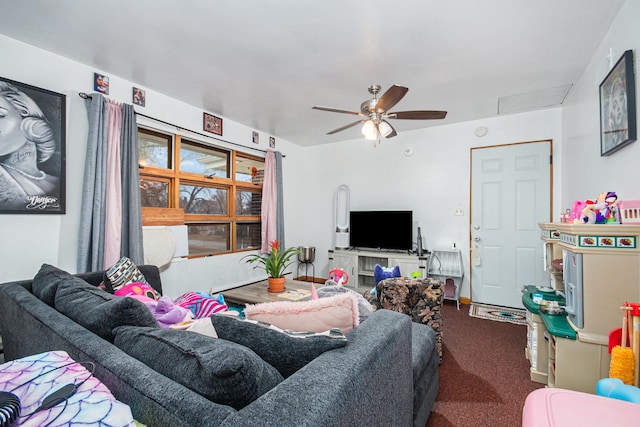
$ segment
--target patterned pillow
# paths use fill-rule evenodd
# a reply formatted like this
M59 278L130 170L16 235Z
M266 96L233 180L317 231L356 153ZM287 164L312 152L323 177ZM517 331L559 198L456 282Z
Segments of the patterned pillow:
M128 257L122 257L120 260L106 271L104 281L107 291L113 293L129 283L140 282L147 284L148 283L144 276L133 262Z
M114 296L125 296L142 295L154 300L158 300L160 296L157 293L151 286L146 283L140 282L134 282L123 286L114 292Z
M234 342L249 348L274 367L286 378L326 351L345 346L348 341L339 329L332 329L321 333L305 332L295 332L281 329L268 323L245 319L225 314L211 315L211 321L219 338Z

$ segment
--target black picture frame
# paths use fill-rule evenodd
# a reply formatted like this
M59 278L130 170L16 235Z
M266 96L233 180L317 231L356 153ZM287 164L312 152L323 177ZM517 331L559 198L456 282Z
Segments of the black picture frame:
M207 113L203 113L203 130L221 136L223 135L223 122L222 118L217 117L213 115Z
M600 114L600 136L601 156L609 156L630 143L636 140L636 114L635 81L633 62L633 51L627 49L599 86Z
M0 196L0 214L64 214L66 207L65 197L66 161L66 95L5 78L0 76L0 109L4 109L5 128L0 133L0 169L0 186L3 190ZM13 114L18 126L7 129Z

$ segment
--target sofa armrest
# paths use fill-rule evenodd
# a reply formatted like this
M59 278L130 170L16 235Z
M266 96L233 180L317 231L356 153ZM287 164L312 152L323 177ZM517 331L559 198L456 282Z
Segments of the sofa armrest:
M413 408L413 394L411 332L411 322L408 316L386 310L378 310L348 335L348 345L324 353L248 406L226 419L222 426L245 426L258 419L261 426L293 425L298 426L342 426L355 425L378 426L412 426Z

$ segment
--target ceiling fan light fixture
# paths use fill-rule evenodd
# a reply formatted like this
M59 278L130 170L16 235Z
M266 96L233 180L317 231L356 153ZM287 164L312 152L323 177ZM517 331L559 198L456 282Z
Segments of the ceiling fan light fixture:
M393 129L386 121L381 121L378 126L378 129L380 133L381 134L385 137L392 133Z
M376 126L373 120L367 120L364 124L361 130L366 139L371 140L375 140L377 137L377 131Z

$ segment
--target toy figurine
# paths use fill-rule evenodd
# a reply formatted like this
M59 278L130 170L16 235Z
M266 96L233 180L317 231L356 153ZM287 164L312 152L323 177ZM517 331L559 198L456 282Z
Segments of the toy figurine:
M619 211L617 205L617 196L615 192L604 192L599 194L596 200L586 200L583 205L579 202L574 202L574 209L579 209L581 208L579 220L574 219L574 223L605 224L615 224L619 223Z

